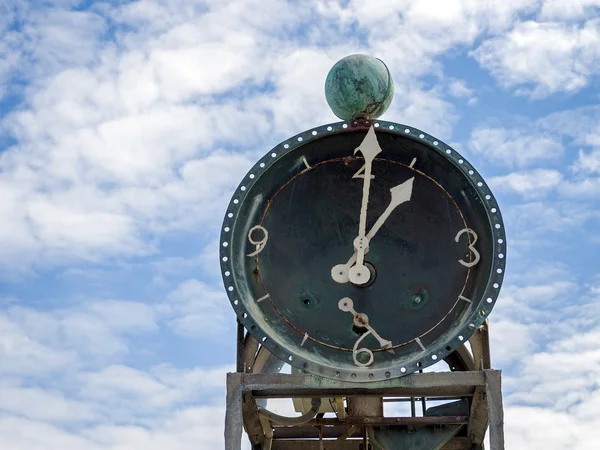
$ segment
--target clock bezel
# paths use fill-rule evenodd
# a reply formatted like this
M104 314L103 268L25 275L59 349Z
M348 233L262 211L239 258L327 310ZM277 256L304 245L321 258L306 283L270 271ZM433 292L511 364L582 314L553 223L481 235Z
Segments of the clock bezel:
M478 172L462 155L442 141L414 127L387 121L376 120L372 121L343 121L324 125L304 131L278 144L255 163L242 180L236 189L228 206L221 230L220 247L220 261L224 284L230 301L239 320L248 331L271 352L284 361L304 371L329 378L361 382L377 381L406 375L435 364L466 342L489 315L498 297L504 276L506 261L506 239L502 217L498 203L482 176ZM357 367L353 370L334 368L319 362L305 358L290 348L280 345L277 336L270 336L264 329L264 323L253 318L246 306L246 302L241 299L232 268L233 258L230 240L237 214L253 184L261 174L282 157L302 146L329 135L368 129L372 123L376 131L396 134L417 141L443 156L446 160L461 171L485 207L488 222L492 227L493 244L492 242L493 256L492 271L481 298L472 300L477 306L464 322L465 326L451 330L447 330L445 336L450 337L443 342L414 354L410 364L400 364L391 368L365 368ZM255 299L246 299L248 303Z

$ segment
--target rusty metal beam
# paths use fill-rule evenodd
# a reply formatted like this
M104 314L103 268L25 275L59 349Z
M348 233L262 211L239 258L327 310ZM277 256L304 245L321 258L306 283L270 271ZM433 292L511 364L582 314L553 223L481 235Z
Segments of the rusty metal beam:
M470 411L470 415L467 434L470 440L476 445L480 445L483 443L488 425L488 408L486 391L485 387L478 386L473 397Z
M243 420L246 432L252 445L262 444L265 439L263 428L259 419L258 408L255 400L250 393L245 393L243 396L242 410Z
M319 437L318 429L313 426L308 427L274 427L274 439L315 439ZM322 431L324 439L336 439L345 434L351 425L345 425L343 426L324 426ZM360 427L352 434L353 439L362 437L362 431Z
M274 440L271 449L274 450L319 450L319 442L314 440L310 441L304 440ZM441 450L471 450L472 445L468 438L454 438L444 445ZM357 450L360 448L361 440L354 439L352 440L346 440L342 445L335 447L335 450ZM328 450L331 448L335 441L325 441L325 448Z
M305 441L307 440L293 441L288 440L284 441L274 441L270 450L320 450L320 445L319 441ZM355 440L347 440L342 444L335 447L335 450L360 450L361 441ZM328 450L334 445L332 441L325 441L325 449Z
M325 425L329 426L346 424L353 425L394 426L392 425L413 426L420 426L440 424L464 424L468 423L468 416L446 416L416 417L364 417L366 416L354 417L349 416L343 422L336 418L325 418L315 419L306 423L314 426Z
M240 373L233 374L229 373L227 377L226 411L224 437L225 437L225 446L227 450L241 450L241 442L243 426L242 403L243 405L243 393L241 384L235 375L243 375Z
M253 372L254 365L256 360L256 356L259 348L259 344L257 340L249 333L247 333L244 341L243 358L244 369L243 372L249 373Z
M491 369L491 356L489 340L489 330L488 321L486 320L474 333L469 340L472 351L474 363L474 370L484 370Z
M238 319L237 322L237 334L236 357L236 372L244 372L244 364L243 357L244 349L245 331L244 327Z
M472 443L468 438L464 437L460 437L452 439L441 448L441 450L472 450Z
M446 358L445 360L449 365L452 371L457 370L461 370L470 371L474 370L474 362L473 357L471 351L467 347L465 343L464 343L459 347L452 353L450 358Z
M501 387L501 371L487 370L485 372L486 384L486 393L488 400L489 423L490 443L491 450L505 450L504 439L504 417Z
M483 386L478 386L473 397L471 407L470 418L468 428L468 436L476 446L481 446L484 440L488 425L488 405L487 388ZM474 364L475 370L486 370L491 368L491 361L489 341L489 327L487 319L483 325L479 327L469 340L473 354Z
M412 374L407 376L384 381L369 383L342 382L310 375L268 374L254 374L232 373L227 376L235 378L235 382L242 386L245 392L251 392L255 397L276 398L304 397L369 396L414 396L418 397L461 396L469 396L474 394L476 386L485 384L484 374L480 372L430 372L421 374Z

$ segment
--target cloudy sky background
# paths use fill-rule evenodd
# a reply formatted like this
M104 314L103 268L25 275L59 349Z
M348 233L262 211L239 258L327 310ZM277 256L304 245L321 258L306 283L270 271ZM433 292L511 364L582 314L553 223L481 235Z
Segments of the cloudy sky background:
M457 147L479 170L495 190L505 218L509 247L505 285L491 318L494 367L503 369L507 449L600 449L600 104L600 0L413 0L327 1L229 0L225 1L157 0L126 2L0 0L0 448L8 450L64 449L69 450L181 450L222 448L225 372L234 368L234 318L221 284L216 250L221 218L231 193L248 168L274 145L300 131L337 120L326 105L322 89L328 69L346 54L365 53L384 59L393 73L396 96L384 119L415 126Z

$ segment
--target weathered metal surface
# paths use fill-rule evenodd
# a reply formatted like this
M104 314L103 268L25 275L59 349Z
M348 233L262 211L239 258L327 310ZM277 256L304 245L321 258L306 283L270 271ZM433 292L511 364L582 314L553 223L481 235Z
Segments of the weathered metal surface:
M271 450L319 450L319 445L318 441L294 441L292 440L280 441L274 440ZM471 450L471 442L466 438L453 438L440 449L443 450ZM325 450L359 450L361 441L355 440L345 442L343 447L333 447L333 443L326 442Z
M393 98L394 86L390 72L385 64L380 60L371 56L358 54L348 56L337 62L328 73L325 84L325 96L330 107L336 116L344 120L351 120L359 117L366 118L376 118L382 115L388 108Z
M242 412L244 427L251 443L254 445L262 443L264 440L264 435L263 428L259 419L258 409L255 398L249 393L244 393L243 395Z
M323 418L308 422L314 425L339 425L343 424L352 425L393 426L420 426L442 424L466 424L468 421L468 416L450 416L428 417L419 416L415 417L352 417L348 416L346 421L342 422L335 418Z
M468 426L468 436L475 446L482 446L488 426L488 410L487 387L483 386L478 386L472 399L470 418ZM487 319L469 339L473 355L474 365L474 370L485 370L491 368L491 361L489 341L489 331Z
M323 397L348 396L414 396L418 397L457 396L468 396L473 395L476 386L485 384L485 378L483 372L431 372L420 374L415 374L405 377L371 383L367 384L338 381L311 375L263 374L252 374L232 373L227 376L236 379L246 392L251 391L255 397L304 397L322 394Z
M318 430L315 426L295 427L279 427L275 426L274 431L274 439L313 439L318 438ZM336 439L344 435L353 425L346 425L330 426L324 426L322 431L324 439ZM353 437L358 438L362 438L362 427L357 427L353 433Z
M278 357L274 355L265 347L261 346L257 354L254 366L252 372L255 373L270 373L275 374L279 373L285 363Z
M340 449L342 447L346 447L345 443L346 444L349 438L355 435L359 429L359 426L351 425L345 433L338 438L329 446L328 445L328 450ZM323 439L323 426L319 429L320 431L320 439ZM363 441L364 443L364 438Z
M244 347L245 331L244 327L238 319L237 324L237 334L236 357L236 372L243 372L244 370L243 354L245 346Z
M242 351L244 368L241 371L242 372L252 373L255 363L257 355L257 352L259 348L259 344L257 340L248 332L244 340L243 353Z
M489 330L487 318L486 320L475 332L470 338L469 341L472 350L474 363L474 370L480 370L491 369L491 355L489 341Z
M348 248L356 234L357 206L361 201L361 184L348 182L361 167L362 159L351 155L364 136L364 128L343 123L331 124L301 133L275 147L253 167L236 191L227 211L221 238L221 269L231 303L241 322L262 343L281 359L307 372L339 380L367 382L402 376L421 369L446 357L465 342L488 316L497 297L505 263L505 238L501 216L491 192L475 169L451 147L419 130L390 122L378 121L377 138L384 152L372 163L376 178L372 184L368 220L372 221L385 210L389 201L389 189L408 177L415 177L414 200L402 206L402 214L392 214L370 246L369 259L376 258L377 281L367 289L333 282L329 274L332 266L348 259ZM358 336L347 317L339 311L336 301L345 296L353 297L358 311L368 315L372 326L396 347L394 354L380 351L369 336L369 345L375 354L375 362L368 368L355 367L351 350ZM477 250L484 256L476 266L468 269L457 263L458 259L469 259L468 239L464 237L456 244L451 233L468 226L478 231ZM248 258L248 229L258 223L269 229L269 243L257 257ZM429 256L442 259L423 268L405 261L425 261ZM430 301L414 303L414 294L423 292ZM471 301L454 302L461 293ZM415 157L419 168L407 166ZM406 267L406 273L398 274L397 267ZM444 266L444 272L426 269ZM257 303L266 293L270 295L265 301ZM303 158L309 161L310 169L303 162Z
M241 450L241 443L243 424L242 406L243 400L243 395L241 382L240 378L235 376L240 374L230 374L227 375L227 382L226 411L224 436L225 438L225 446L226 450Z
M458 437L459 438L454 438L444 445L441 450L472 450L472 444L468 438Z
M460 429L462 425L442 425L435 427L421 428L417 430L384 428L375 429L374 434L375 441L380 444L379 448L386 450L440 450L445 444L449 442L452 438Z
M500 371L486 370L479 372L451 372L416 374L406 377L368 385L323 379L309 375L265 374L244 374L240 373L228 374L227 387L226 450L240 450L242 421L242 394L269 393L274 397L280 396L291 397L290 390L305 395L314 395L314 391L326 388L339 396L346 396L358 389L370 395L399 395L397 389L427 390L444 388L444 384L460 388L467 387L474 392L477 387L485 387L490 411L490 434L491 450L504 450L503 435L503 417L500 380ZM343 422L335 418L318 418L303 426L291 427L274 427L274 444L279 439L317 438L320 430L323 439L337 438L343 435L350 426L386 427L395 428L439 426L441 424L467 424L468 418L464 416L430 417L369 417L363 418L349 417ZM457 437L444 446L441 450L460 450L470 448L465 445L465 440ZM354 437L365 437L359 428Z
M381 397L348 397L348 416L346 420L351 420L355 417L383 417L383 402Z
M468 427L468 436L473 443L480 446L483 443L488 425L488 405L486 392L486 388L483 386L478 386L472 399L472 403L470 413L470 417Z
M471 353L464 343L452 353L447 356L444 360L448 365L451 371L470 371L474 370L474 362L473 357Z
M469 403L468 399L462 399L457 401L452 402L427 408L424 415L432 417L447 416L469 416Z
M490 444L491 450L504 450L504 416L501 387L501 372L496 370L485 370L486 384L486 390L488 405Z
M274 441L271 450L320 450L320 446L318 441L291 441ZM360 441L353 440L344 442L343 447L339 446L333 447L333 444L327 441L325 445L326 450L360 450Z

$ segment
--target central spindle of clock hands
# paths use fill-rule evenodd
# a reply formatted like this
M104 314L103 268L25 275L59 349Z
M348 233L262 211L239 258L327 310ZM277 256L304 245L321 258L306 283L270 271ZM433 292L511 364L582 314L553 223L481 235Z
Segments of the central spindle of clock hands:
M369 232L366 236L366 241L369 242L376 234L396 207L410 200L412 195L414 176L408 180L390 189L391 197L390 203L385 210L377 220ZM331 271L331 275L334 281L342 284L351 281L355 283L349 275L352 266L358 259L359 251L355 249L355 252L346 264L339 264L333 267ZM363 260L365 255L369 250L367 245L362 254ZM368 277L365 282L357 283L358 284L363 284L369 281ZM370 270L369 275L370 278Z
M366 235L366 224L372 169L372 163L375 158L382 150L379 145L373 127L371 127L359 147L355 149L354 154L360 151L363 156L365 161L364 168L364 174L363 193L360 212L359 227L358 235L353 242L356 253L356 264L349 270L349 277L352 282L356 284L364 284L368 282L371 276L370 271L364 264L364 257L369 241Z
M363 313L357 313L353 307L353 301L348 297L343 297L338 303L339 309L345 312L349 312L353 314L354 320L353 318L354 325L360 328L366 328L367 332L357 339L353 347L353 359L356 365L362 367L370 366L374 360L374 356L372 350L365 348L357 348L361 341L371 334L377 339L382 349L387 349L388 352L395 353L392 347L392 341L383 339L370 325L368 316ZM369 359L365 364L357 360L357 355L361 353L366 353L369 355Z

